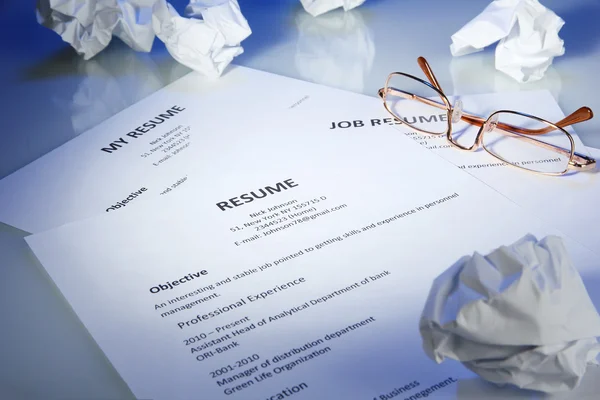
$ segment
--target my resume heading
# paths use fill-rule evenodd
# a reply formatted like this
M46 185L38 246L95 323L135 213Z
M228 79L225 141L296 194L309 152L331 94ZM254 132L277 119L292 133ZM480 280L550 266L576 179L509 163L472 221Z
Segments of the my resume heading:
M133 139L137 139L138 137L143 135L177 114L187 109L185 108L175 105L169 109L139 126L124 135L129 139L126 140L121 137L111 143L106 147L101 148L101 151L111 154L127 144Z

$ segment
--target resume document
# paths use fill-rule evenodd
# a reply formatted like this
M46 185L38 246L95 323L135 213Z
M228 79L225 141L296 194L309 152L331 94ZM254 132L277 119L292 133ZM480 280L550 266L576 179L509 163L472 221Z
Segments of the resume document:
M599 175L588 173L565 177L540 177L506 166L482 150L474 153L455 150L442 137L418 135L395 122L377 99L241 67L233 67L219 80L211 83L193 72L27 166L0 181L0 221L28 232L35 233L94 215L117 212L129 209L148 199L173 193L195 179L189 171L200 164L211 170L205 154L233 148L240 152L253 151L257 158L271 157L252 142L248 148L239 148L240 139L249 136L259 141L263 130L249 122L258 118L266 125L279 130L278 141L287 143L288 150L293 149L299 139L293 136L290 114L298 115L295 124L306 125L309 120L322 136L331 135L341 142L349 133L368 135L375 144L387 140L390 147L404 145L388 135L391 126L491 186L530 212L548 220L550 224L594 250L600 243L600 234L586 227L600 224L600 213L594 212L593 203L585 200L600 194ZM556 121L565 117L549 92L526 91L517 93L461 96L466 111L485 116L498 109L515 109ZM576 150L585 153L585 147L575 134ZM474 129L460 125L454 129L467 129L464 135L471 135Z
M381 134L374 126L346 133L343 140L290 116L285 141L278 127L254 124L262 135L241 135L235 143L201 151L200 168L189 171L199 177L172 194L141 203L125 212L111 212L27 237L28 244L105 354L138 398L167 399L319 400L332 399L419 399L436 395L455 398L459 379L473 376L465 368L451 361L437 366L422 352L417 323L433 278L461 257L476 250L484 253L532 233L540 238L555 232L488 186L393 129ZM580 269L594 269L596 256L569 239L568 248Z

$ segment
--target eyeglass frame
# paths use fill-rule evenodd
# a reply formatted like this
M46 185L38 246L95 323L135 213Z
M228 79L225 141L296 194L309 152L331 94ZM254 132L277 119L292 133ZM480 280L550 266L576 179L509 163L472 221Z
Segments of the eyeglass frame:
M439 136L444 135L450 144L462 150L475 151L481 147L492 156L510 165L530 172L554 176L564 175L572 169L580 171L591 170L595 168L596 160L585 155L575 152L575 143L572 136L563 128L593 118L593 111L588 107L582 107L556 123L551 122L536 116L512 110L498 110L490 114L486 119L458 110L460 119L472 125L480 127L473 145L467 147L456 142L452 136L452 128L454 108L443 91L425 58L420 56L417 61L429 82L409 74L401 72L393 72L388 75L385 86L378 90L378 95L383 101L385 109L391 114L398 123L405 124L411 128L422 133ZM484 133L497 128L508 133L514 132L528 136L516 136L519 138L537 142L535 144L569 156L569 160L565 169L560 172L551 172L537 171L514 164L487 149L482 142ZM416 100L434 107L446 109L448 126L446 132L436 133L417 128L406 121L401 120L389 107L386 101L386 96L392 89L395 95L412 100ZM424 84L436 92L444 102L444 104L407 92L389 87L390 78L397 75L404 76ZM494 117L501 113L509 113L534 119L549 125L543 129L526 129L494 121ZM551 132L559 129L566 135L572 145L570 151L530 137Z

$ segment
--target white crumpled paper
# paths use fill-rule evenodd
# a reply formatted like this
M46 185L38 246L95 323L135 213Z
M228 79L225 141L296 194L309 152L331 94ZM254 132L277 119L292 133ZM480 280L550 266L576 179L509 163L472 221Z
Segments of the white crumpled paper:
M499 41L495 54L495 64L497 69L507 74L519 82L529 82L541 79L548 67L552 64L554 57L564 55L564 43L557 34L564 24L563 20L536 0L495 0L480 14L468 23L451 37L452 41L450 49L453 56L459 56L483 50L487 46Z
M589 365L598 363L596 358L600 350L596 337L600 336L600 317L589 297L579 274L571 262L560 237L549 236L539 241L530 234L512 245L500 247L485 257L477 253L464 257L439 276L433 284L420 321L420 329L424 348L429 357L439 363L448 357L459 361L486 380L499 384L511 384L518 387L550 393L573 389L578 385Z
M64 41L70 43L76 51L88 60L104 49L110 42L113 35L118 37L134 50L147 52L151 49L154 38L154 34L151 23L152 8L156 0L103 1L69 0L38 0L37 7L37 19L40 24L58 33Z
M347 11L359 6L365 2L365 0L300 0L301 3L305 10L313 16L317 16L340 7Z
M186 18L182 17L164 0L113 0L99 1L77 0L38 0L37 11L38 22L57 33L87 60L99 53L110 43L113 35L118 37L134 50L147 52L151 50L155 35L166 44L167 50L179 62L203 74L210 76L218 76L235 56L243 52L240 42L252 33L240 10L237 0L192 0L186 9Z
M181 17L170 4L163 1L157 2L154 8L153 19L153 25L157 36L164 42L169 53L179 62L208 76L215 77L220 76L225 68L235 57L243 52L243 48L238 44L252 33L242 13L236 0L227 0L225 1L213 1L210 7L206 6L207 1L193 1L186 7L186 14L192 18ZM196 19L200 14L203 19Z

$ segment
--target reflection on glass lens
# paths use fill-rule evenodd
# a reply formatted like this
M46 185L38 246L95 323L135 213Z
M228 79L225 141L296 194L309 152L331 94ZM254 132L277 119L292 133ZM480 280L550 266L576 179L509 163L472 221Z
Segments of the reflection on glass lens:
M490 118L491 122L484 127L483 138L483 146L490 153L506 162L532 171L554 174L565 172L573 150L573 142L566 132L547 123L531 117L507 112L499 112Z
M387 108L394 114L397 119L412 127L425 132L433 134L445 134L448 129L448 119L449 117L446 105L437 91L433 89L429 86L415 79L403 75L393 74L386 83L385 91L385 100Z

